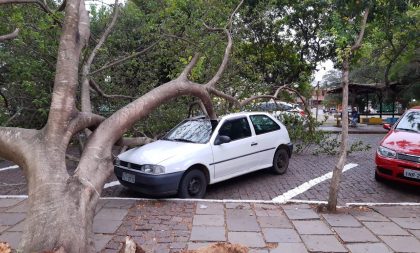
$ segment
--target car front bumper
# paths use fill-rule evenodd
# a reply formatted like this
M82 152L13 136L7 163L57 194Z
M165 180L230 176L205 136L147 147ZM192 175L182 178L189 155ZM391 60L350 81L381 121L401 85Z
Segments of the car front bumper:
M146 174L135 170L117 166L114 166L114 172L121 184L132 190L148 195L155 196L167 196L177 194L178 190L179 183L183 175L183 172L179 172L167 174L162 174L156 175ZM130 178L134 178L134 183L123 179L123 173L131 174Z
M397 159L384 157L379 155L376 153L375 159L376 167L376 171L377 175L383 178L387 179L401 182L412 185L420 186L420 180L413 178L404 176L404 170L408 170L420 172L420 164L418 163Z

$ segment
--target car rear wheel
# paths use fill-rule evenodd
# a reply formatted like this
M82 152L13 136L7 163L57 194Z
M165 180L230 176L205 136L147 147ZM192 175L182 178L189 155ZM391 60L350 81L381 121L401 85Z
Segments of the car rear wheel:
M184 198L203 198L206 192L207 185L207 181L205 176L203 172L200 170L195 169L188 171L183 177L180 184L178 193L179 197Z
M275 153L273 160L273 164L272 171L276 174L284 174L287 170L289 163L289 156L287 150L283 148L279 148Z

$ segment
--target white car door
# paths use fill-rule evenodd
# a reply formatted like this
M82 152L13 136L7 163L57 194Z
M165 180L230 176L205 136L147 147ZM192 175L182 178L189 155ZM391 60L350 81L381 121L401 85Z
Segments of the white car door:
M260 162L260 168L270 167L272 165L273 157L278 145L282 138L281 131L279 131L281 127L272 119L268 116L263 114L258 114L254 115L249 116L256 135L256 140L259 152L256 157Z
M218 145L211 143L211 145L213 152L214 162L209 165L214 165L214 170L215 180L218 181L232 177L246 172L257 165L259 163L255 158L257 147L255 140L255 136L252 134L247 116L224 121L218 131L218 135L228 136L232 141Z

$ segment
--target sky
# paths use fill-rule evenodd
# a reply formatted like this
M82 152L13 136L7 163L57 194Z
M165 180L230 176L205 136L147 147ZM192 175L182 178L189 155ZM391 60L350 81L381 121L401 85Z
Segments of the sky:
M327 61L320 63L317 67L318 71L316 71L314 75L314 79L312 83L316 85L317 82L322 80L322 76L326 74L328 71L333 69L333 63L331 60L327 60Z

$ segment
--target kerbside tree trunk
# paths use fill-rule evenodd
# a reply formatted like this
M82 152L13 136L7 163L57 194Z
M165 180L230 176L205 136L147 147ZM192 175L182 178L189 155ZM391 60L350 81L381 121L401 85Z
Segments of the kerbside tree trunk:
M350 62L351 56L355 51L361 47L362 40L364 35L367 19L369 13L369 9L365 9L363 18L361 24L361 29L357 40L354 45L350 47L348 51L346 49L343 56L342 69L342 129L340 149L339 158L333 170L333 174L330 186L329 197L327 207L328 211L336 211L337 203L337 199L340 186L341 177L342 173L346 160L347 155L348 139L348 114L347 110L348 106L348 96L349 76Z
M120 109L108 118L91 113L87 104L82 112L76 108L76 95L79 85L79 76L80 54L89 37L89 19L83 0L67 0L65 6L65 16L59 46L52 99L47 124L40 130L0 127L0 157L14 162L22 168L28 183L28 195L29 207L20 247L23 252L33 252L46 251L62 247L68 253L89 253L94 251L92 226L95 208L106 180L111 175L113 168L111 149L116 142L125 142L120 138L136 122L144 118L160 105L174 98L185 95L194 96L201 100L210 118L216 119L210 95L216 93L216 85L226 68L232 45L231 29L232 19L243 1L241 1L230 17L226 26L222 28L207 28L212 32L223 32L228 37L223 59L216 74L205 84L194 83L187 78L200 56L195 55L177 78L154 89ZM66 151L72 137L87 128L92 131L84 147L79 164L73 174L67 173L65 161ZM0 4L8 3L14 4L31 3L44 4L40 1L0 0ZM83 81L88 77L89 68L84 68Z

